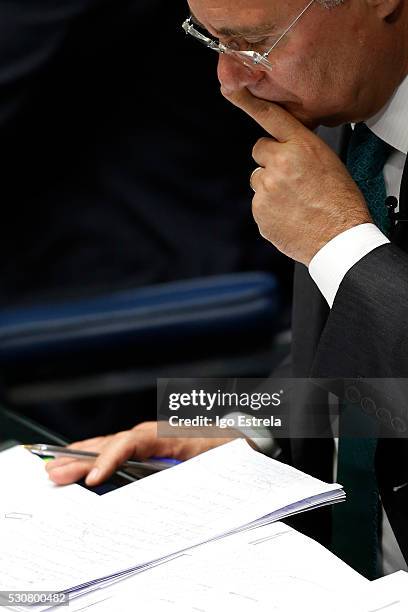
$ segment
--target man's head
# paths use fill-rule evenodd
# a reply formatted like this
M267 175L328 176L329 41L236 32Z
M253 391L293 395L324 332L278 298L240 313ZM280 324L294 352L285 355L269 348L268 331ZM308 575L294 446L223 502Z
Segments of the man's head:
M227 54L219 56L218 75L224 94L246 88L256 97L278 103L307 125L335 125L343 122L364 120L379 111L408 72L408 10L403 0L315 0L268 56L273 69L267 70L246 67ZM189 0L190 9L194 19L214 37L226 44L241 49L267 50L305 8L306 0Z

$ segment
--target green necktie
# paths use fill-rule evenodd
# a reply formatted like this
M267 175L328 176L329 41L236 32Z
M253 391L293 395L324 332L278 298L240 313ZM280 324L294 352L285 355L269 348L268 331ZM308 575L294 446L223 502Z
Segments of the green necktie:
M386 195L386 191L383 173L384 166L392 150L391 146L387 144L378 137L363 123L358 123L355 127L351 138L349 144L347 155L347 167L352 177L362 192L364 196L375 224L387 235L390 230L390 224L387 211L385 204Z
M340 417L340 432L338 458L338 473L337 480L343 485L347 495L347 500L333 508L333 525L332 548L333 552L351 566L368 578L373 579L379 577L378 558L380 504L374 464L377 443L375 422L361 412L360 404L343 404ZM362 192L375 223L386 235L390 229L390 223L385 205L386 193L383 170L386 161L392 149L367 128L366 124L361 123L356 125L350 140L347 156L347 164L348 170Z

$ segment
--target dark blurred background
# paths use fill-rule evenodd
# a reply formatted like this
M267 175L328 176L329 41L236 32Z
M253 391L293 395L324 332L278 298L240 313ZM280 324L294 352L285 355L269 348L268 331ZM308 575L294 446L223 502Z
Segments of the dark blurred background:
M0 250L0 366L3 402L73 439L116 431L155 416L155 377L170 375L265 375L281 352L282 333L289 325L292 265L259 235L251 214L251 195L247 180L253 167L250 150L261 132L253 122L221 97L216 76L217 55L185 36L180 25L189 13L183 0L17 0L0 2L0 191L2 211ZM200 322L149 335L143 327L165 292L176 310L181 288L174 281L238 274L260 270L276 281L266 303L261 289L264 310L272 304L271 319L263 313L258 319L228 317L223 300L223 320L231 323L229 330L212 316L210 331L200 325L207 308L203 300ZM136 308L132 325L118 337L99 326L97 342L88 344L82 333L102 311L109 326L118 313L110 314L109 296L122 305L125 294L125 308ZM146 303L141 324L139 288L159 287ZM191 302L183 311L191 321ZM224 293L215 287L211 300ZM67 344L66 332L76 330Z

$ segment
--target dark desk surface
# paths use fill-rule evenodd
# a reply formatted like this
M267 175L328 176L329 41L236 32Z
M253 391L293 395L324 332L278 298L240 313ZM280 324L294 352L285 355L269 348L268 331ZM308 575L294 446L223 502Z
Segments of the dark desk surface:
M14 440L20 443L26 444L41 443L46 443L58 445L65 445L69 441L25 416L19 414L13 410L0 406L0 443L9 440Z
M23 416L11 409L0 406L0 451L17 444L26 444L45 443L57 445L66 445L68 441L56 433L46 428L25 416ZM99 494L103 494L111 490L129 483L129 480L122 479L117 473L108 481L103 485L91 489ZM78 483L83 485L83 482Z

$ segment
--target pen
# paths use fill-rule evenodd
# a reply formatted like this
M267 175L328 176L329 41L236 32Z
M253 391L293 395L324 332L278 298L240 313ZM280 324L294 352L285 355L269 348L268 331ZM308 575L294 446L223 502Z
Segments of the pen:
M27 444L22 447L41 457L69 457L81 459L93 459L99 456L99 454L94 452L76 450L61 446L56 446L44 444ZM143 461L128 460L121 465L121 468L140 468L144 470L154 472L166 469L180 463L178 460L169 458L152 457L154 458Z

